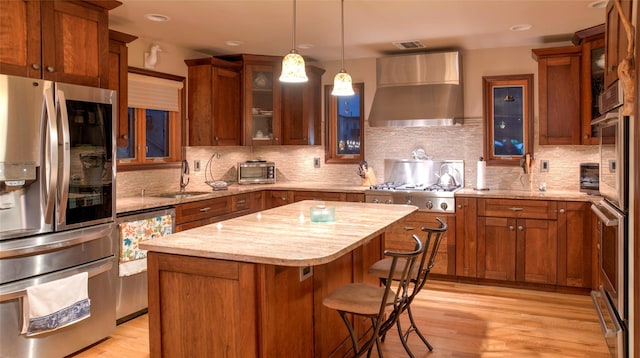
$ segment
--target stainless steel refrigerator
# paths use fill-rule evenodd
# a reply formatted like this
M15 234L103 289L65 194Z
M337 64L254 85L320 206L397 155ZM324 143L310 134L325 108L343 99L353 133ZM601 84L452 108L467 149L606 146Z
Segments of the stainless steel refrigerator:
M65 356L106 337L115 329L115 284L116 280L115 201L114 128L117 110L115 91L12 76L0 75L0 357L58 357ZM23 316L22 305L28 287L69 277L82 272L88 272L88 292L90 303L90 317L54 331L29 337L21 333Z

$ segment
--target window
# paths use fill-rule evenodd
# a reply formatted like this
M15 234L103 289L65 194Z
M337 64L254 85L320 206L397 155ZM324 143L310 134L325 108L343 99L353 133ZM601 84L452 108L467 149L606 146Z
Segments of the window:
M119 141L117 149L118 169L141 169L141 164L146 168L176 163L180 162L181 131L184 103L184 77L169 75L146 70L130 68L128 76L128 105L127 118L118 119L128 121L120 126L122 132L125 127L127 132L118 134Z
M325 107L327 131L325 150L325 163L358 163L364 159L364 103L364 83L354 83L353 87L355 94L351 96L332 96L331 93L333 86L329 85L325 86Z
M533 74L523 75L493 76L483 77L484 117L484 156L488 165L505 166L518 166L527 153L533 156L533 101L532 84Z

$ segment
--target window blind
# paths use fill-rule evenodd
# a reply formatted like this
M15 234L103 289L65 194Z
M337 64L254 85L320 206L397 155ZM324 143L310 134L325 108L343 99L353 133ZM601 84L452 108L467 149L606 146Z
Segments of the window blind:
M178 112L180 108L179 105L180 101L179 92L183 87L182 81L176 81L155 77L129 73L128 76L128 107L151 109L171 111Z

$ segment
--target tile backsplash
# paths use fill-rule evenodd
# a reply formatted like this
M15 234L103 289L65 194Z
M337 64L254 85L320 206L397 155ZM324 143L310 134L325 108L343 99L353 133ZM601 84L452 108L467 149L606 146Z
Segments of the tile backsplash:
M324 146L275 146L253 147L238 146L234 147L188 147L186 153L191 169L190 182L186 190L211 190L204 182L210 180L236 181L237 162L252 159L264 159L277 163L277 182L296 182L333 183L344 186L360 185L360 179L357 175L357 164L324 164ZM436 159L460 159L465 161L465 187L474 187L476 183L476 162L482 154L482 119L465 119L464 125L444 127L398 128L365 127L365 147L366 159L374 171L379 182L385 181L384 159L408 159L415 148L424 148L427 154ZM540 146L536 144L534 157L537 161L533 167L533 187L535 191L544 182L548 190L579 190L579 165L584 162L597 162L598 146ZM172 168L118 173L117 190L118 197L139 195L142 189L149 193L179 190L180 169ZM523 190L519 178L523 171L518 167L488 167L486 180L489 188L497 189ZM549 160L549 172L540 173L540 160ZM313 158L321 158L321 168L314 168ZM193 170L195 160L200 160L200 171Z

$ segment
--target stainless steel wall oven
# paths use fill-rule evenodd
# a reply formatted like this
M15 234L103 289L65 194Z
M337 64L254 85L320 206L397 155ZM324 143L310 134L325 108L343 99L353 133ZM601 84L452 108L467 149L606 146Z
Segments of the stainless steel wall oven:
M600 138L600 157L599 161L600 175L599 189L603 199L599 202L592 205L591 209L598 216L599 248L599 289L592 292L592 296L601 324L603 333L612 357L628 357L628 328L629 311L628 282L629 254L627 217L628 213L629 117L621 115L622 93L619 83L617 81L600 96L600 111L605 114L591 123L597 127Z

